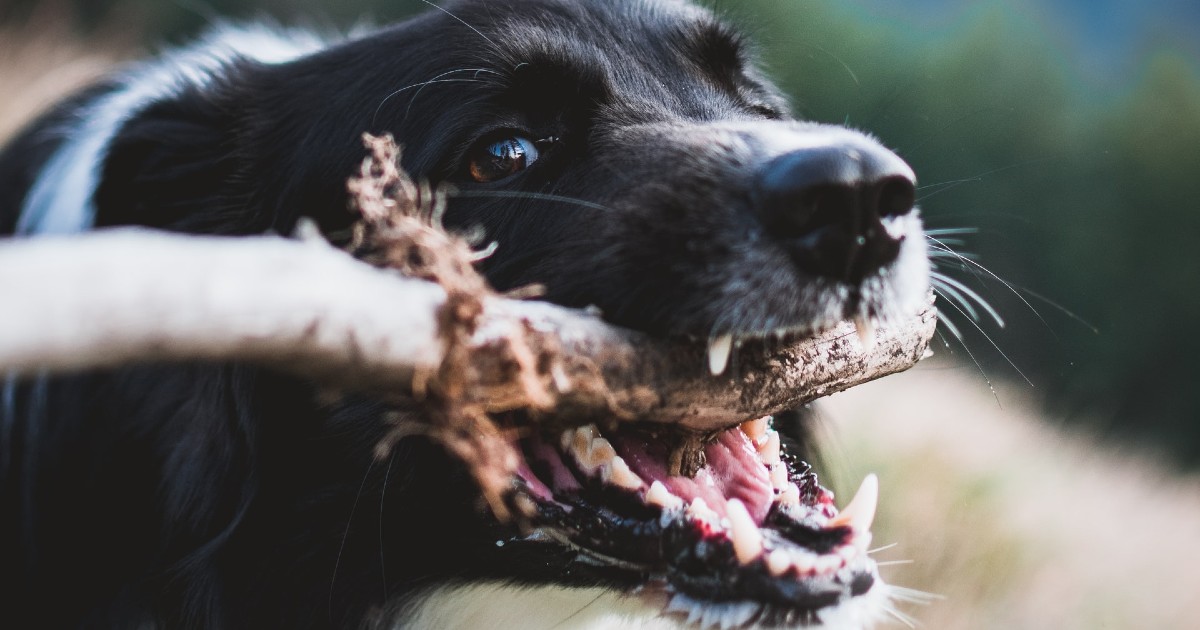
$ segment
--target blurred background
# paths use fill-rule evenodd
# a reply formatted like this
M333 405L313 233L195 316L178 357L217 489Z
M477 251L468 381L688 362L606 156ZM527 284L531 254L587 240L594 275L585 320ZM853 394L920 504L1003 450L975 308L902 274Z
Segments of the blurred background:
M890 580L946 596L926 607L904 609L933 628L1200 628L1200 606L1191 601L1200 583L1200 240L1200 4L1193 0L907 0L714 0L709 3L754 33L769 71L792 96L797 114L869 130L911 162L920 177L920 203L940 254L938 265L962 299L940 307L951 325L940 330L936 358L903 375L834 398L828 406L834 484L848 492L866 469L884 472L883 542L905 541L880 556L914 563L889 566ZM53 99L119 60L185 41L218 17L272 16L283 21L333 30L396 19L428 7L418 0L0 0L0 139Z

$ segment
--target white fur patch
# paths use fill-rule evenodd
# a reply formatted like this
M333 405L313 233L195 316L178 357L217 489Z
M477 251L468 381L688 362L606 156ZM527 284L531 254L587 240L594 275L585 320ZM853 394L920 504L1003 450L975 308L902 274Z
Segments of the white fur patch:
M283 63L324 47L327 43L312 33L277 29L261 25L242 27L221 25L194 45L170 52L155 60L132 65L119 76L120 87L75 112L80 123L66 130L53 130L70 136L49 161L26 198L16 229L16 234L71 233L87 230L96 218L93 198L103 158L119 127L140 110L189 86L205 87L224 66L239 58L268 63Z
M665 616L660 613L663 607L636 595L625 595L611 589L599 588L567 588L559 586L516 586L493 582L436 588L420 596L382 624L372 627L385 628L410 628L448 630L474 630L480 628L507 629L605 630L616 628L635 630L676 630L704 627L700 624L688 624L683 616ZM804 626L816 630L861 630L874 627L885 618L890 596L887 585L877 580L876 585L865 594L847 602L821 611L819 625Z

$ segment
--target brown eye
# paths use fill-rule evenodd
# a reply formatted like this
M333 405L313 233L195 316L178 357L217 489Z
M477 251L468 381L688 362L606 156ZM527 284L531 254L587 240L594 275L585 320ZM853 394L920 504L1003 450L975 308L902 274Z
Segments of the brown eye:
M469 169L471 177L477 182L484 183L494 182L514 174L533 164L539 158L539 152L533 141L520 136L513 136L492 142L485 142L471 150L469 157Z

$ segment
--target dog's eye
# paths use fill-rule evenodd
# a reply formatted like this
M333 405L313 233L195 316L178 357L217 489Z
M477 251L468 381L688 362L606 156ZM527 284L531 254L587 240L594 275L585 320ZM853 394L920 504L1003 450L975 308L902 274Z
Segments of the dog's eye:
M469 157L469 169L471 177L477 182L484 183L494 182L514 174L532 165L539 157L539 151L533 141L521 136L511 136L495 141L484 141L471 150Z

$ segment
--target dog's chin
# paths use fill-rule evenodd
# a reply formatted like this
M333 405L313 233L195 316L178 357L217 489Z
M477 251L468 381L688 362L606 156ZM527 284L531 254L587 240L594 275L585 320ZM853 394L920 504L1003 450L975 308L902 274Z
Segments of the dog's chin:
M529 436L521 441L523 460L510 501L514 509L531 516L528 530L495 543L523 563L540 558L561 568L560 592L521 585L451 585L436 589L408 606L402 618L415 627L478 627L470 621L478 608L500 616L523 596L531 604L517 607L521 627L528 627L528 615L561 612L565 620L599 595L614 605L597 607L610 622L619 617L643 620L633 627L665 627L680 623L723 628L793 626L862 627L881 612L882 585L869 551L877 491L876 480L868 476L857 495L840 509L801 454L789 451L768 416L708 435L687 435L661 427L621 424L602 429L594 425ZM588 613L567 626L606 627ZM508 604L494 608L479 600L494 600Z

